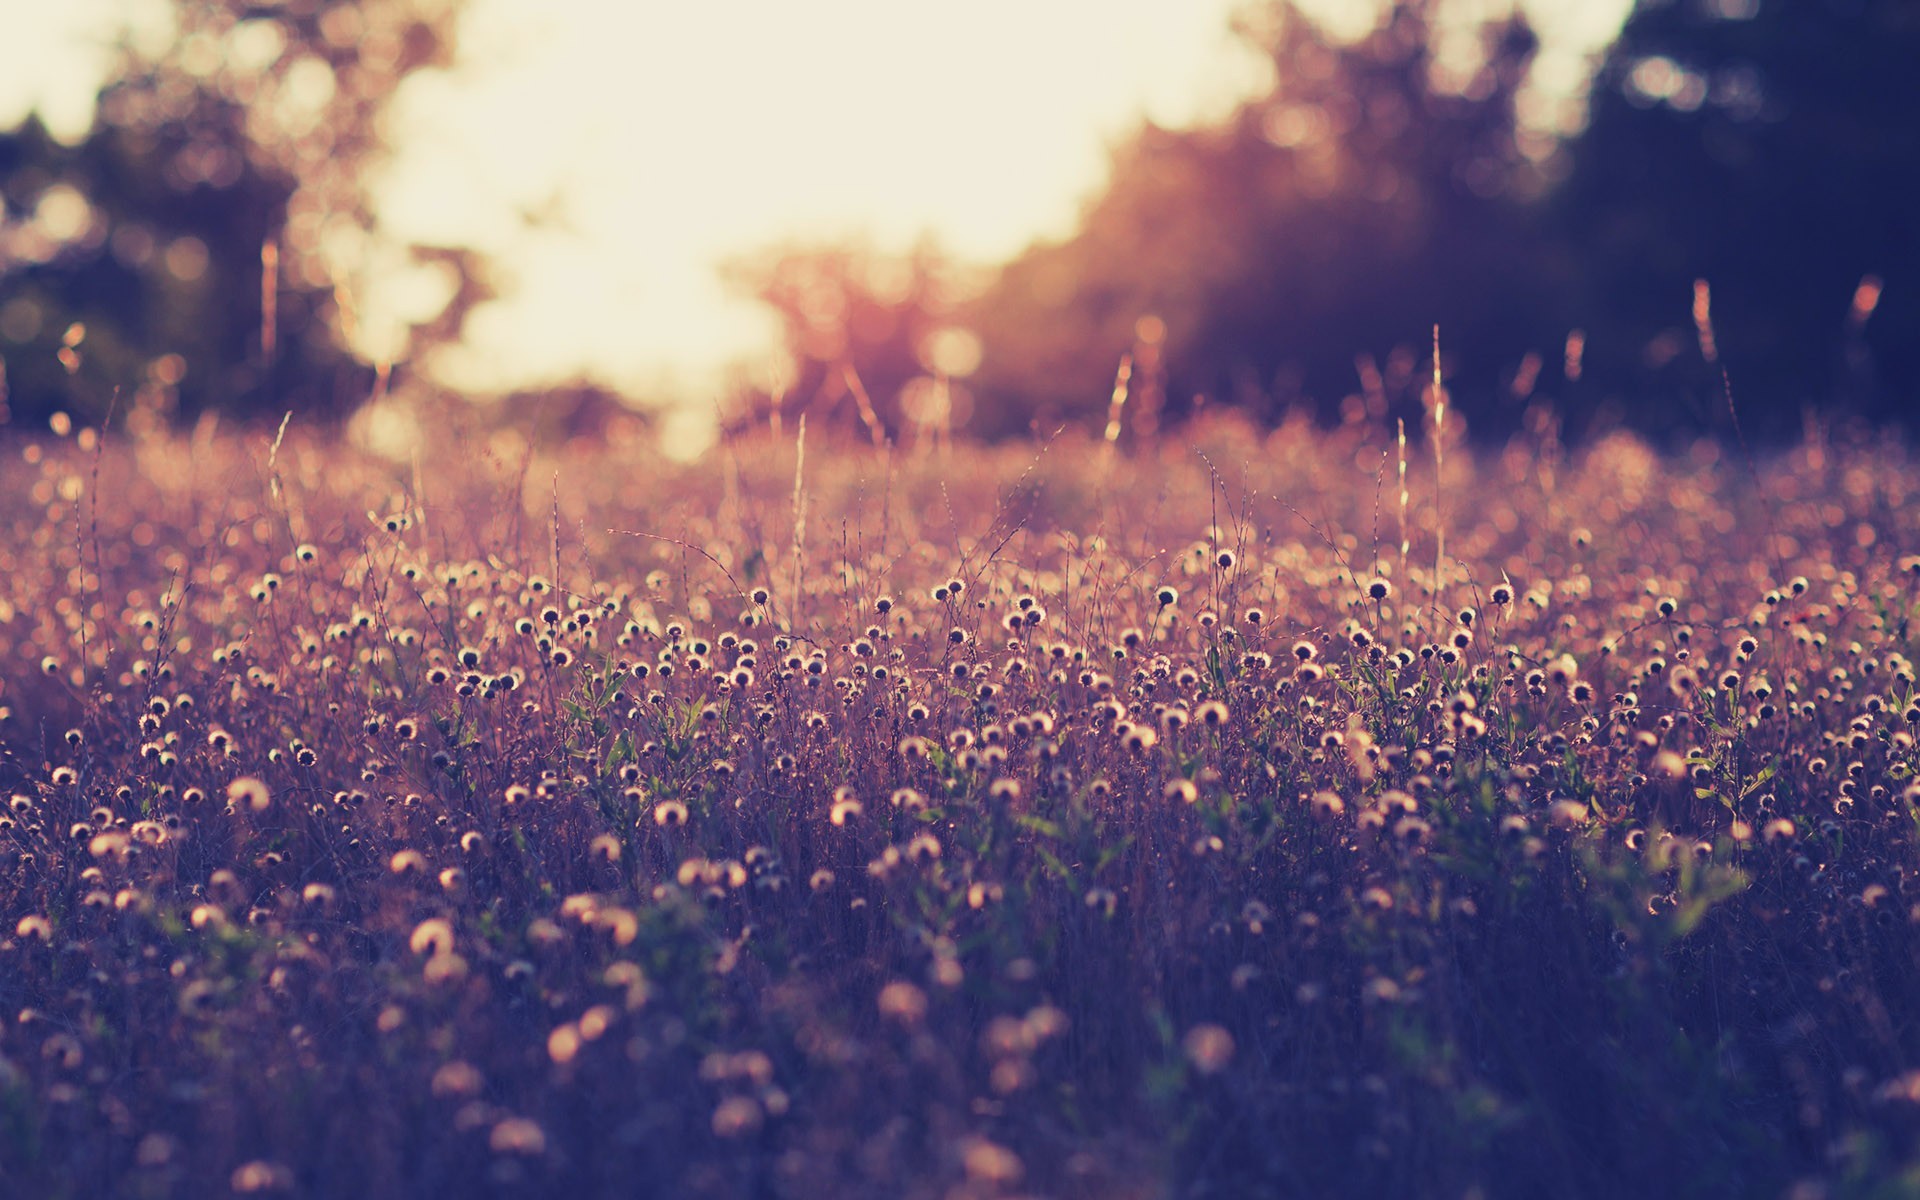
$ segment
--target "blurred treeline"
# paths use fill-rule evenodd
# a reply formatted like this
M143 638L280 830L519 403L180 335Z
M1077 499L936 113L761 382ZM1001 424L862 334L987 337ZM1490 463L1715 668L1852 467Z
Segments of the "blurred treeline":
M755 293L780 313L799 372L783 403L836 407L850 362L886 423L910 437L946 423L989 437L1104 423L1122 356L1129 362L1127 430L1150 429L1204 404L1233 405L1269 417L1302 405L1323 420L1399 417L1415 428L1432 385L1432 326L1440 325L1446 396L1476 431L1494 436L1548 416L1572 434L1623 424L1657 437L1730 430L1728 379L1746 437L1797 436L1807 420L1913 421L1920 340L1920 219L1912 198L1920 170L1920 7L1909 0L1641 0L1592 81L1583 131L1560 137L1522 122L1522 94L1540 41L1521 14L1479 24L1473 66L1441 60L1442 4L1400 0L1359 40L1341 41L1284 1L1248 15L1240 31L1273 58L1276 86L1215 127L1189 131L1147 127L1115 154L1110 180L1068 240L1033 246L976 288L922 249L909 265L835 249L769 251L750 280L808 280L806 288L762 286ZM927 341L913 354L912 330L964 327L979 337L978 370L950 381ZM1707 282L1707 347L1696 319L1696 281ZM751 417L764 415L770 395L748 397Z
M1573 433L1624 423L1656 436L1729 431L1728 378L1748 438L1792 436L1813 420L1912 421L1920 330L1920 230L1911 196L1920 168L1920 6L1909 0L1641 0L1594 77L1581 127L1556 133L1522 119L1538 37L1518 13L1462 30L1439 0L1391 0L1365 36L1342 40L1282 0L1246 11L1239 31L1274 62L1274 88L1207 129L1145 128L1115 152L1110 179L1067 240L1036 245L998 269L964 269L927 244L898 256L855 245L774 247L730 265L729 278L779 314L793 370L777 383L742 388L733 410L743 426L811 412L891 437L1011 436L1073 422L1102 426L1124 362L1129 437L1178 420L1199 405L1233 405L1270 418L1303 406L1324 421L1422 417L1438 323L1448 401L1475 431L1494 435L1549 416ZM15 421L42 420L56 408L97 420L109 402L162 418L215 410L345 414L382 385L351 352L352 273L380 232L361 181L379 158L382 111L407 74L451 60L459 0L175 0L181 32L165 49L127 50L84 143L61 147L33 123L0 138L0 346ZM445 313L413 331L413 349L458 337L467 310L489 295L483 261L459 247L409 247L454 279Z
M75 145L62 144L33 116L0 139L0 406L15 422L41 425L56 410L96 422L112 411L133 421L189 420L206 411L277 418L290 408L323 420L345 416L386 385L384 367L361 361L352 350L357 278L381 251L432 266L448 277L450 299L436 316L412 332L416 345L457 337L467 312L491 294L481 258L462 246L386 246L365 182L385 154L383 120L402 82L413 72L452 64L461 0L173 0L168 36L123 38L89 132Z

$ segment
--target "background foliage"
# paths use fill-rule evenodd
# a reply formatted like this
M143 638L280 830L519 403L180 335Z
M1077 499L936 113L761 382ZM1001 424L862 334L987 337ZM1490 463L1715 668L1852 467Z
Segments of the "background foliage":
M1121 355L1148 362L1146 403L1180 415L1200 403L1227 404L1269 418L1297 406L1325 420L1389 410L1417 420L1433 322L1441 323L1445 370L1455 406L1483 434L1515 429L1535 400L1550 400L1575 432L1626 424L1655 435L1729 429L1722 376L1701 352L1692 312L1696 279L1711 284L1713 326L1750 436L1798 433L1806 409L1825 416L1892 420L1911 410L1911 372L1898 369L1920 318L1910 287L1920 275L1920 243L1902 231L1903 175L1915 158L1915 97L1897 65L1920 55L1920 20L1911 6L1880 0L1786 4L1656 0L1638 5L1593 81L1586 129L1562 141L1520 122L1517 102L1538 41L1521 15L1480 27L1481 66L1463 78L1437 63L1438 3L1404 0L1358 41L1340 41L1286 2L1253 14L1242 31L1274 59L1277 85L1214 128L1143 130L1115 153L1111 178L1067 240L1036 245L1003 267L957 318L984 342L972 431L993 437L1101 418ZM800 314L775 301L790 326Z
M186 419L208 410L276 415L290 408L324 419L349 412L373 392L374 370L350 351L354 277L379 230L366 182L384 154L382 117L401 83L413 72L447 66L454 55L459 0L295 0L275 5L242 0L177 0L174 37L157 48L129 39L99 100L94 128L76 146L62 146L34 119L0 138L0 352L6 361L14 417L38 425L56 408L100 421L118 389L123 409ZM456 337L465 312L488 294L480 262L462 247L411 247L414 257L440 264L454 279L449 305L419 333L424 340ZM269 269L276 317L270 345L263 315Z
M1295 407L1326 421L1368 415L1418 418L1436 320L1453 407L1480 433L1499 434L1551 406L1574 433L1624 423L1657 436L1729 427L1721 367L1728 369L1749 436L1795 434L1807 415L1887 421L1913 411L1911 349L1920 333L1920 248L1904 217L1920 96L1902 80L1920 53L1920 14L1901 0L1641 0L1592 81L1586 126L1563 139L1521 118L1537 37L1520 14L1479 25L1477 67L1438 53L1460 19L1436 0L1393 0L1366 34L1344 41L1283 0L1247 13L1240 32L1274 61L1276 85L1215 125L1185 131L1146 126L1116 150L1109 184L1088 202L1078 230L988 271L963 271L928 243L896 256L861 245L780 245L736 260L727 277L780 316L791 370L732 397L737 424L810 409L897 437L922 429L1003 437L1068 421L1099 425L1122 354L1133 362L1134 428L1147 431L1210 403L1271 419ZM364 184L382 154L381 115L407 76L451 61L460 10L454 0L248 2L178 0L179 38L159 51L127 49L85 141L61 147L32 122L0 139L0 339L17 419L38 424L57 408L98 420L116 386L154 412L345 412L374 392L371 367L347 351L353 279L380 233ZM445 312L415 330L413 350L459 337L467 310L490 294L486 267L469 249L414 247L451 280ZM278 247L279 345L270 357L262 341L261 247ZM1708 361L1692 313L1696 280L1710 283L1717 361ZM85 343L60 352L75 322L85 323Z

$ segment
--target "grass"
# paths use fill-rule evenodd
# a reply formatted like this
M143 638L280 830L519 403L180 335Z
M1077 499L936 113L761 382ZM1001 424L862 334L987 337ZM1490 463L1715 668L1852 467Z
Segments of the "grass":
M1898 446L1804 447L1749 468L1708 445L1668 457L1621 436L1570 454L1540 442L1448 453L1438 481L1377 427L1259 433L1219 418L1125 456L1079 440L924 456L829 438L742 441L689 468L633 446L542 448L451 430L411 468L290 433L15 441L0 477L0 983L0 1191L10 1195L1295 1196L1906 1195L1920 1188L1920 841L1913 622L1920 593L1917 464Z

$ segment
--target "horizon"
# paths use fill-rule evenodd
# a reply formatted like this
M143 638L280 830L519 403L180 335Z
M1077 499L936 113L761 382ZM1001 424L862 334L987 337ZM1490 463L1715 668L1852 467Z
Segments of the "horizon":
M590 379L663 416L667 444L688 456L712 439L715 408L732 386L780 370L774 318L752 300L728 293L716 269L722 260L777 245L856 241L890 255L928 238L961 264L992 267L1037 242L1065 237L1107 178L1109 153L1147 121L1170 128L1206 125L1271 85L1271 67L1229 30L1234 0L1179 6L1075 0L1033 14L1005 0L957 12L917 13L873 0L843 0L799 10L651 10L597 0L554 20L525 0L476 0L463 20L456 66L410 78L397 99L391 157L373 186L386 241L352 267L363 355L406 362L404 323L435 311L449 286L429 268L404 266L394 248L409 241L469 244L487 254L505 282L501 297L474 310L463 341L413 365L452 390L486 395ZM0 69L0 125L13 125L33 109L65 140L84 133L107 62L104 30L125 25L135 38L164 38L167 8L154 0L80 0L63 10L33 9ZM1542 31L1533 120L1564 127L1574 119L1588 61L1616 32L1626 4L1582 5L1543 0L1523 6ZM1303 6L1340 34L1359 32L1372 17L1369 0L1324 0ZM1458 19L1486 18L1507 6L1478 0L1449 10ZM765 27L750 43L737 35L747 14Z

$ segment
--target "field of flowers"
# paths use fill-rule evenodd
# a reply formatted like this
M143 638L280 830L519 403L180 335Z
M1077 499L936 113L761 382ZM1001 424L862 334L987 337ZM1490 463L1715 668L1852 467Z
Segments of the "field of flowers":
M0 1190L7 1197L794 1196L914 1197L1908 1195L1920 1188L1920 692L1920 465L1898 446L1813 444L1758 460L1707 443L1664 456L1624 436L1572 451L1543 434L1497 449L1403 450L1389 429L1257 431L1220 419L1173 443L876 450L790 429L674 466L639 444L551 447L451 428L401 464L292 431L14 440L0 463Z

